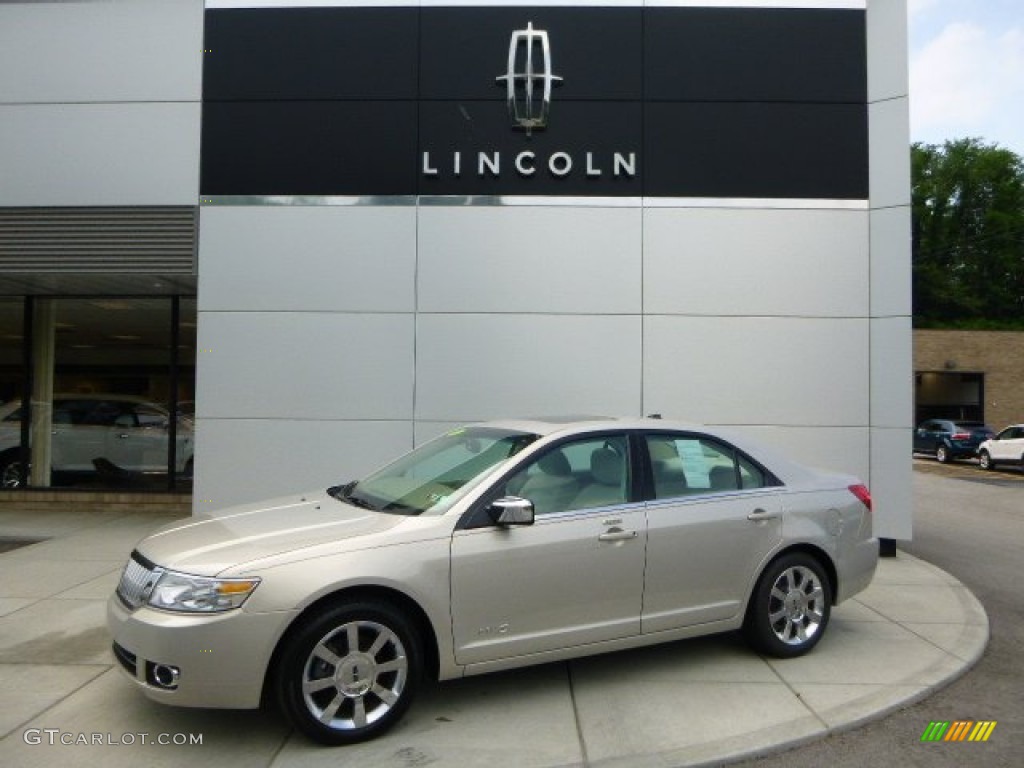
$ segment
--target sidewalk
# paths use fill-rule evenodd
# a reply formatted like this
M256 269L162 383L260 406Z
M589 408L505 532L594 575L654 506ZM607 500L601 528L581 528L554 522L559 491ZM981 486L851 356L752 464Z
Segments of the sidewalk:
M422 766L657 767L714 763L775 751L871 720L920 699L964 673L980 658L988 640L988 621L982 606L961 583L936 567L905 554L882 560L871 588L833 611L830 626L818 647L806 657L783 661L758 657L736 635L725 635L426 686L405 719L390 733L376 741L345 748L325 749L289 732L274 712L169 709L146 700L115 670L104 622L105 603L135 542L171 516L112 513L0 513L0 538L45 538L49 540L0 553L0 766L192 766L198 761L227 768L358 765L403 768Z

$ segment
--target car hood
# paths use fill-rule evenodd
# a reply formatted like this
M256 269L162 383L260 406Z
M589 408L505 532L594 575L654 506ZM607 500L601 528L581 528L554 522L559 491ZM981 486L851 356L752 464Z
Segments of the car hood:
M165 526L141 541L135 549L158 566L199 575L216 576L233 566L339 541L361 539L370 546L376 535L388 532L410 519L406 516L376 512L355 507L320 492L229 508L213 516L200 516Z

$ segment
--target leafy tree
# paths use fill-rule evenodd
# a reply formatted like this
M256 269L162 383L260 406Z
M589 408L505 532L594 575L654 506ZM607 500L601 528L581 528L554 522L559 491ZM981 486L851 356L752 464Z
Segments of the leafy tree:
M1004 329L1024 329L1024 161L1012 151L971 138L945 142L942 146L917 143L912 146L912 177L914 322L917 327L947 327Z

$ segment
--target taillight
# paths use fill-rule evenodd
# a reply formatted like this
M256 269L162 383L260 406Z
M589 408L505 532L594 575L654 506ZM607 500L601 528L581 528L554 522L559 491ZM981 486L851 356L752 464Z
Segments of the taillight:
M950 439L954 441L964 441L969 440L971 436L970 433L959 432L952 434Z
M849 486L849 490L870 511L872 511L872 498L868 487L862 484L858 484Z

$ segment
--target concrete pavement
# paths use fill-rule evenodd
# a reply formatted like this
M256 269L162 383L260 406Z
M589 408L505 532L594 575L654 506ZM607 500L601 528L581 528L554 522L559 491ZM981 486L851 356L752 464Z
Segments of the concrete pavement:
M961 583L936 567L905 554L882 561L871 588L835 609L826 636L808 657L784 661L759 657L733 634L426 686L401 724L377 741L344 748L322 748L289 731L275 713L167 708L144 699L116 670L104 624L104 607L134 542L173 517L119 512L49 513L4 511L0 513L0 538L41 538L46 540L0 554L0 764L6 766L192 766L198 761L226 768L356 765L407 768L430 765L548 767L564 766L653 767L711 764L776 751L872 720L921 698L960 676L980 658L988 639L988 619L980 603Z

